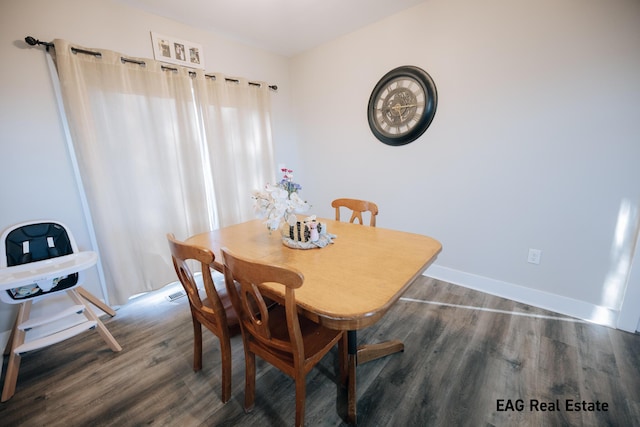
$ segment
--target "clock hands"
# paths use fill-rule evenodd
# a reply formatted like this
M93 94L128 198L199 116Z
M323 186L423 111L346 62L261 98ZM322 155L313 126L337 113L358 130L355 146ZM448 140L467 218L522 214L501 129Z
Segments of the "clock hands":
M415 110L411 108L422 106L422 103L416 103L402 104L399 102L394 103L396 104L390 105L388 104L380 109L383 115L387 116L388 120L395 125L399 125L403 123L408 121L415 114L409 114L414 112Z
M408 104L402 105L398 103L397 103L389 108L392 110L398 113L400 113L400 110L412 107L416 107L420 104Z
M404 104L396 103L396 104L389 106L384 106L378 109L385 112L392 111L399 113L401 109L402 110L407 109L413 107L418 107L424 105L422 104Z

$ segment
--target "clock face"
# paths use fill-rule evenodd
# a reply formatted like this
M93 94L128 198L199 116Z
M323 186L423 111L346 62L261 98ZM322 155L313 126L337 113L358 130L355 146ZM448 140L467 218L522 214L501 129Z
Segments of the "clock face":
M375 87L370 98L368 108L368 121L373 134L381 141L389 145L402 145L410 143L423 134L430 124L434 116L437 103L437 95L434 83L429 75L423 70L417 67L406 66L395 69L386 74Z

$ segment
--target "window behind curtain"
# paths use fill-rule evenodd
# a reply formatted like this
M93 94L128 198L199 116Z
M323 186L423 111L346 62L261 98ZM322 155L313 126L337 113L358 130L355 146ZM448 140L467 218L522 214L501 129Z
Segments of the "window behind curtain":
M176 279L165 238L166 233L173 232L179 238L253 218L249 192L274 178L270 124L270 105L268 88L239 83L227 83L223 76L213 81L202 73L175 66L173 71L164 70L161 64L151 59L143 59L145 66L123 61L120 53L102 50L100 57L72 52L69 42L55 40L55 51L62 96L80 172L92 218L111 303L122 304L132 295L158 288Z

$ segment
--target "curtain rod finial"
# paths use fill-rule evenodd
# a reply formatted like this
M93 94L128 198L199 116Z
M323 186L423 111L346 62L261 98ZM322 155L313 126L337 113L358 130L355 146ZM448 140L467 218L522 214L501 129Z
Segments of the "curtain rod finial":
M31 46L42 45L46 46L47 50L51 47L54 47L54 44L49 42L43 42L31 36L28 36L24 38L25 42Z

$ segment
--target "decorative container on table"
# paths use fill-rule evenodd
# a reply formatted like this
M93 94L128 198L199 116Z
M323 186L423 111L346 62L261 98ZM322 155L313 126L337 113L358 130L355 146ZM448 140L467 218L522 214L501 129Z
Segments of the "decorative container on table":
M317 222L315 215L306 218L304 221L297 221L285 222L282 226L281 231L283 244L291 248L298 249L311 249L324 247L331 243L336 236L327 232L327 227L325 223Z

